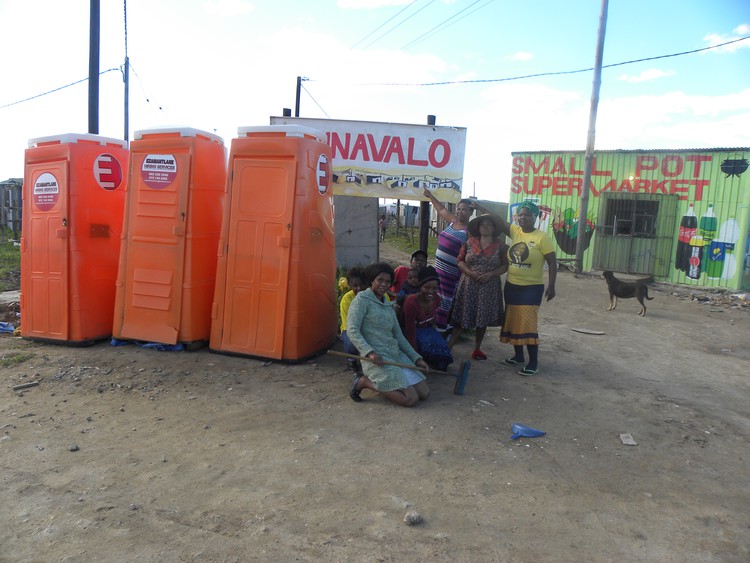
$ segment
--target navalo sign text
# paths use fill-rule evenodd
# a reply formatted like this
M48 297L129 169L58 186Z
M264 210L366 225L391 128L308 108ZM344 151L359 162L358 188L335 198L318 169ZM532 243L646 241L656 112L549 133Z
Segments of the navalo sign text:
M332 169L334 194L401 199L424 199L422 194L425 187L431 189L441 201L457 202L461 195L466 133L466 128L353 121L324 120L284 117L271 117L271 124L298 124L325 132L332 151L333 162Z
M681 200L702 201L713 180L716 181L716 166L711 166L714 155L703 153L632 153L618 153L617 158L605 151L600 151L593 156L590 189L594 198L603 192L624 193L638 193L664 195L678 195ZM513 153L511 191L516 194L541 196L546 193L557 196L580 195L583 184L584 155L580 153L547 154L541 153Z

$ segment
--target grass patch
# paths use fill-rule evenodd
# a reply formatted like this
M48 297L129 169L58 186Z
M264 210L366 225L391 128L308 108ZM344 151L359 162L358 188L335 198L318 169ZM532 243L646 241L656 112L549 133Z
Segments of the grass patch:
M0 367L7 368L16 366L32 358L34 354L26 353L19 353L0 357Z
M20 247L15 245L11 242L0 242L0 292L20 289Z
M410 254L419 249L419 232L417 228L402 228L399 232L399 236L396 236L394 227L390 226L386 233L385 242L398 250ZM427 252L430 263L434 257L437 246L437 238L429 235Z

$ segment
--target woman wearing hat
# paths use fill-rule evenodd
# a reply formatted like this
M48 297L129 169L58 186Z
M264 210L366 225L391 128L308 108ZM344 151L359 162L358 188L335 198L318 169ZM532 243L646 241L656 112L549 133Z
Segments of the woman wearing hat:
M508 269L507 246L503 241L499 240L501 232L501 219L496 215L487 212L474 218L467 224L470 237L458 255L458 267L462 273L454 298L450 322L455 326L448 345L452 348L458 340L463 329L475 328L475 344L472 358L476 360L484 360L488 358L480 348L488 326L502 326L504 313L501 277Z
M418 370L397 366L392 364L410 365L427 369L428 365L406 340L398 323L390 301L386 299L386 294L392 283L393 269L387 263L376 263L366 267L365 272L368 288L357 294L350 307L347 318L347 335L360 354L371 361L362 364L363 374L355 374L349 392L351 398L357 402L361 401L360 393L364 389L370 389L380 393L389 400L399 405L410 407L427 398L430 392L424 375Z
M451 352L444 338L438 332L435 327L436 314L440 303L440 298L438 294L438 276L435 268L428 266L419 270L418 276L419 292L406 297L403 307L403 329L406 339L431 367L444 371L453 360Z
M515 354L503 362L508 365L522 365L525 361L523 346L528 349L529 361L518 373L522 375L535 375L538 370L538 310L545 295L548 302L555 297L556 267L556 257L553 243L547 234L535 228L535 222L539 214L539 209L533 202L525 201L518 205L516 212L518 226L501 219L501 230L511 238L511 245L508 253L509 263L504 295L506 307L505 319L500 336L500 341L514 345ZM548 284L545 292L543 276L545 262L548 267Z

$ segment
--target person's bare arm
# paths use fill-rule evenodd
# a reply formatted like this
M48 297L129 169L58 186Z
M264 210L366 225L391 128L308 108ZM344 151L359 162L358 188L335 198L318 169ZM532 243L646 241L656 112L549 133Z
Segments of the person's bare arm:
M447 222L452 223L457 220L456 216L447 209L429 190L430 189L424 188L423 195L429 199L436 210L439 216Z
M548 277L549 281L545 293L547 302L551 300L555 297L555 287L557 271L556 252L552 252L544 255L545 260L548 266Z

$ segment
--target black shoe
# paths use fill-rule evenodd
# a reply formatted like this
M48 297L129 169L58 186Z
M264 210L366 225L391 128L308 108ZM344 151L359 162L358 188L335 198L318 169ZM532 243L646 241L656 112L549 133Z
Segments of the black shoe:
M353 378L349 393L351 399L356 402L362 402L362 397L361 399L360 394L359 383L362 375L356 374Z

